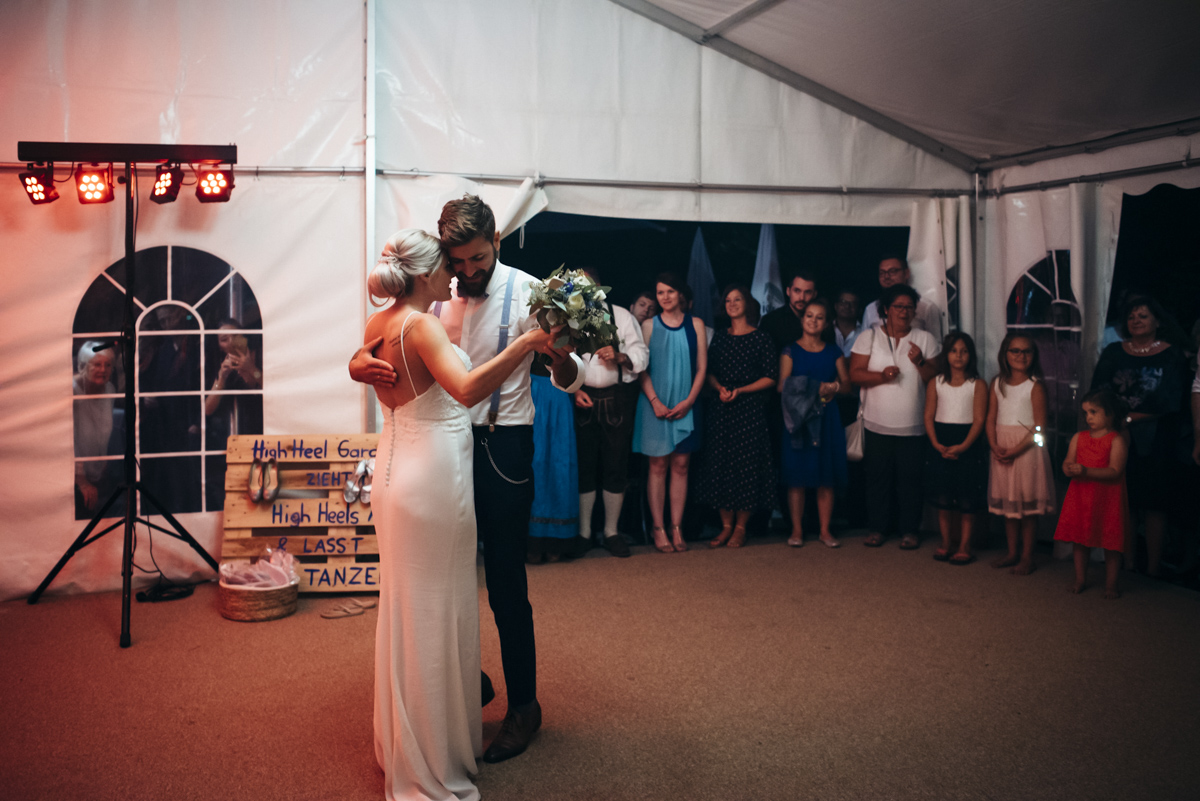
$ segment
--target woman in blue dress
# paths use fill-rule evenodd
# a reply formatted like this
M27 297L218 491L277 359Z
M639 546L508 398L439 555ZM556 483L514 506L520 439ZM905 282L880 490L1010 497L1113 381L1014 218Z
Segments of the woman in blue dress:
M826 340L825 335L832 317L828 302L819 298L807 304L802 317L803 334L800 339L784 348L780 357L778 390L783 394L789 377L806 376L810 383L819 382L815 391L819 397L812 413L819 414L819 444L796 448L790 435L783 436L781 465L783 481L788 489L788 503L792 526L788 546L799 547L803 545L802 519L807 488L816 488L821 543L833 549L841 545L830 532L835 487L845 486L847 479L845 434L836 403L831 402L836 394L850 391L848 369L841 349Z
M705 381L707 358L707 343L704 323L683 310L686 283L675 273L661 273L656 280L656 297L662 313L643 322L642 331L650 352L649 365L641 380L642 390L635 419L633 450L649 457L647 492L653 524L653 535L656 548L663 553L687 551L681 525L687 496L689 456L701 445L702 427L696 402ZM670 475L671 534L669 540L664 527L664 504L666 497L668 471Z

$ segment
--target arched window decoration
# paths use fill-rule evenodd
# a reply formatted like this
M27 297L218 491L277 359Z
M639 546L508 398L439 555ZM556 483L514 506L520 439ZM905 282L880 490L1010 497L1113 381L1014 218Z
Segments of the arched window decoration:
M1081 313L1070 282L1070 252L1066 250L1047 251L1046 258L1032 266L1016 283L1007 304L1007 328L1010 333L1020 333L1033 339L1038 347L1048 401L1047 442L1053 464L1058 465L1065 456L1070 439L1077 430L1077 408L1081 370Z
M262 433L262 318L252 290L229 264L211 254L186 247L159 247L138 251L135 302L138 366L132 377L121 362L120 348L104 348L120 334L125 286L124 259L112 265L93 281L77 308L73 329L75 474L76 519L88 519L121 481L124 444L124 389L126 381L133 380L138 409L137 455L140 479L165 508L144 507L142 514L216 511L224 508L225 443L230 435ZM123 515L123 508L113 508L110 515Z

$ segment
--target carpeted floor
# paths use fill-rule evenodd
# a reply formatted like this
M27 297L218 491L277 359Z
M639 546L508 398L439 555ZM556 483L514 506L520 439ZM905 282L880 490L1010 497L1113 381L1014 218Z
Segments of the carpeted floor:
M1044 556L1035 575L1017 578L980 562L963 568L932 562L932 543L915 552L862 548L860 536L833 552L814 542L794 551L777 539L753 540L745 549L662 555L640 548L623 561L594 550L590 558L528 569L537 625L544 726L527 754L500 765L483 765L477 780L485 800L503 799L1196 799L1200 788L1200 595L1129 575L1122 600L1105 601L1096 587L1077 597L1067 593L1072 567ZM257 625L225 621L216 612L216 587L204 584L190 600L133 607L133 648L118 649L120 595L49 596L33 607L21 601L0 604L1 681L5 730L0 758L0 799L246 799L380 799L383 788L371 741L374 612L336 621L318 615L337 598L304 596L296 616ZM501 695L485 712L485 741L495 734L504 711L498 644L482 592L484 664Z

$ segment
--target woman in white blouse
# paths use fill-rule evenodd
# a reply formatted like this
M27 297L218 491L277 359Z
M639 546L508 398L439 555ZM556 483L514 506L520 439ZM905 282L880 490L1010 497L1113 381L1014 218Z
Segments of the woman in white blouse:
M884 314L882 323L859 335L852 349L849 379L863 389L864 454L867 488L869 533L865 545L879 547L891 529L902 534L901 549L916 549L919 545L917 534L922 512L921 466L923 457L925 386L937 371L936 358L940 351L939 344L932 334L912 326L920 295L904 283L887 287L879 302Z

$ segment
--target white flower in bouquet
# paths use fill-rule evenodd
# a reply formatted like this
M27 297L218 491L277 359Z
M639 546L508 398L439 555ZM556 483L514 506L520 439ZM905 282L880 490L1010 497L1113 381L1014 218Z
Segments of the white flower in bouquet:
M582 270L566 270L563 264L543 282L530 282L530 312L534 315L545 332L556 326L564 326L553 346L560 348L570 344L578 353L590 353L607 346L618 347L617 330L610 313L604 302L609 287L598 285Z

